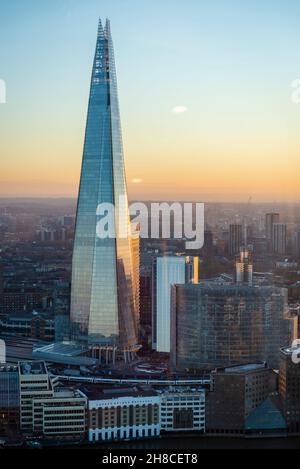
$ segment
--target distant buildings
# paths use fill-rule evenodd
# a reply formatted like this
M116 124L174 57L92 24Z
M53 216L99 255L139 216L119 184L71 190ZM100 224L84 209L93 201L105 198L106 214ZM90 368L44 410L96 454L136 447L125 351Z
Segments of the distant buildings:
M279 213L267 213L265 219L265 230L268 248L270 250L272 246L273 232L273 226L275 223L279 223L280 217Z
M272 238L272 244L273 252L276 254L280 254L282 255L286 254L287 250L287 226L286 224L278 223L274 223L273 225Z
M234 256L240 252L240 247L244 244L243 235L243 229L242 225L238 224L231 224L229 228L229 252L230 256Z
M171 326L170 319L171 293L171 286L174 284L182 284L190 282L198 283L198 257L192 258L180 256L166 256L162 257L157 257L154 261L153 267L152 290L152 335L152 346L159 352L170 353L170 330Z
M216 282L208 282L196 285L189 284L173 286L172 299L171 340L171 362L173 367L180 370L211 368L218 366L226 366L257 361L267 361L271 367L278 368L278 350L285 344L289 344L295 336L295 318L287 317L287 295L286 290L273 287L253 287L245 285L223 285Z
M241 248L239 256L236 261L236 283L241 284L245 284L249 286L253 286L253 268L252 251L248 248Z
M280 358L279 383L279 392L282 399L285 417L287 422L289 432L294 433L300 433L300 347L289 347L281 349Z

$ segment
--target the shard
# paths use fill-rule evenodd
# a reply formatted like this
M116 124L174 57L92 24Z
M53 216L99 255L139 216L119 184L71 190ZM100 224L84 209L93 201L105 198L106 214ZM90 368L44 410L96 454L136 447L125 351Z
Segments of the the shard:
M115 360L118 353L124 356L129 361L138 349L137 330L137 305L135 290L134 261L131 238L121 129L113 45L108 19L104 29L100 19L98 30L96 49L92 73L80 183L76 221L72 268L71 311L71 334L73 339L85 342L95 350L99 349L99 359L106 355L106 360ZM121 217L128 226L128 237L118 237L119 214L115 221L117 233L115 237L101 238L97 235L96 229L99 218L97 211L98 204L113 204L117 214L120 208ZM119 207L121 199L123 208Z

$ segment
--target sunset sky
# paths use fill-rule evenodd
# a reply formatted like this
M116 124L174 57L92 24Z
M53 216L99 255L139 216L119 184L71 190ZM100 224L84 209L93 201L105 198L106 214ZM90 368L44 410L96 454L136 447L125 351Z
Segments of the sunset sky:
M91 71L96 39L98 17L110 17L115 49L128 186L130 199L141 199L247 201L251 195L255 201L300 200L300 104L291 103L292 82L300 76L300 0L179 0L12 0L1 5L0 20L0 79L5 80L7 88L7 104L0 104L0 196L77 197Z

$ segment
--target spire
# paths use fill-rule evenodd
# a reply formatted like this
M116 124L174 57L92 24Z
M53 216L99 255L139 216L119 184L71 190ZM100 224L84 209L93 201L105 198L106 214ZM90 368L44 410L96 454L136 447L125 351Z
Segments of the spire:
M111 35L110 25L110 21L107 17L105 27L105 34L108 39Z
M104 36L104 32L101 20L101 18L99 18L98 31L98 38L103 38Z

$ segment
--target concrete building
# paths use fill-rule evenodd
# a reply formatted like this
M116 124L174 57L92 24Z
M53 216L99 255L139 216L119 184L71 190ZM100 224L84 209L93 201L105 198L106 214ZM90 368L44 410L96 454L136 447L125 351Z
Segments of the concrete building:
M86 420L87 398L81 391L64 388L55 388L52 398L35 398L33 401L33 431L35 434L42 435L47 438L81 439L85 438L86 426Z
M87 397L79 391L66 388L59 388L57 378L51 377L44 362L20 362L19 367L20 401L21 407L21 429L24 434L32 434L47 437L56 438L79 439L84 438L86 427L86 419Z
M53 398L55 382L51 380L44 362L20 362L19 367L20 401L21 409L21 430L26 433L31 433L34 428L34 414L33 410L34 406L34 399L49 398Z
M161 430L167 432L192 431L205 432L205 390L198 388L173 387L168 389L162 389L158 391L161 399L161 412L160 416L161 422Z
M160 432L160 397L152 390L146 390L138 388L127 388L97 389L83 389L88 398L88 437L90 442L97 441L104 441L130 439L159 436Z

